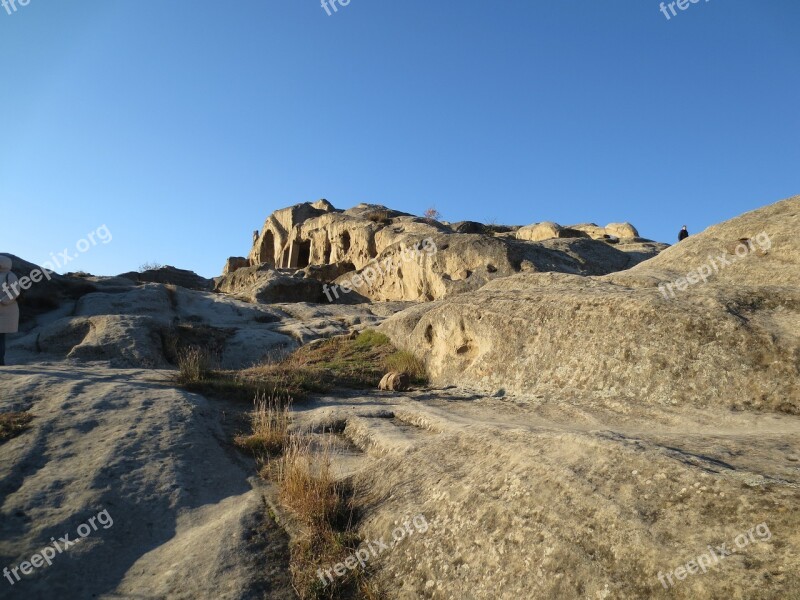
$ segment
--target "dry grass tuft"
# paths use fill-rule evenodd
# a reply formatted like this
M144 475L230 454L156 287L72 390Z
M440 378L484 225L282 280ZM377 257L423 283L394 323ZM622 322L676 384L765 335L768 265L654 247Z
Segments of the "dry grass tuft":
M234 441L237 446L257 456L275 456L281 454L287 445L289 438L290 413L291 399L282 402L276 397L260 393L254 400L254 410L251 416L252 433L248 435L240 435L235 437Z
M317 571L330 569L353 553L360 541L353 528L353 519L349 487L335 477L332 467L332 438L326 437L322 443L317 443L309 436L292 435L280 458L267 463L260 474L274 480L278 487L278 499L301 526L302 534L292 542L290 564L294 586L300 598L319 599L374 597L362 571L354 570L326 585L318 577Z
M386 357L385 362L388 371L395 371L407 374L414 383L427 383L427 373L424 363L415 355L409 351L399 350Z
M211 372L211 358L209 352L205 349L197 346L193 346L180 351L178 357L178 364L179 372L177 378L178 383L185 385L198 383L206 380Z
M332 445L328 438L318 450L314 446L314 442L308 437L295 435L290 438L282 456L275 464L275 479L279 486L279 498L301 523L313 528L317 528L339 522L346 511L346 502L344 498L343 487L337 482L332 470Z
M388 225L392 223L391 213L387 210L378 209L368 212L365 216L366 219L373 222L384 225Z
M16 436L26 430L34 417L30 413L24 412L8 412L6 413L0 413L0 442L3 442Z

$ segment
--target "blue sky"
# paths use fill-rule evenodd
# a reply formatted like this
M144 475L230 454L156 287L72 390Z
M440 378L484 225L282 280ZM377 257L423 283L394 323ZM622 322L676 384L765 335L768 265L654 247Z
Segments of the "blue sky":
M217 276L229 255L246 255L253 232L275 208L325 197L341 209L367 201L418 214L433 205L448 219L524 224L551 219L560 223L631 221L645 237L671 242L684 222L694 232L743 212L800 193L800 3L795 0L713 0L692 5L667 21L655 0L506 0L502 2L407 0L354 0L329 17L316 0L271 0L136 2L129 0L33 0L10 15L0 8L0 207L3 215L0 249L39 263L106 224L114 241L91 248L67 269L114 275L151 260Z

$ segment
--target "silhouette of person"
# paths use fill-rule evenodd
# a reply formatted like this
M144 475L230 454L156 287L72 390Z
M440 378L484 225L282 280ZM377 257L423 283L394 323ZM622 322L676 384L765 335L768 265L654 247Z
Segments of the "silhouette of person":
M689 237L689 233L685 224L680 231L678 235L678 240L679 242Z

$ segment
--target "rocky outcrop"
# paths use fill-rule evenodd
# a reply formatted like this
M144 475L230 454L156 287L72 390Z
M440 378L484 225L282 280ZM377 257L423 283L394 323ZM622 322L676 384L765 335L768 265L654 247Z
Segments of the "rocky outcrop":
M244 257L229 257L223 269L223 276L228 275L232 273L241 268L250 266L250 263L248 259Z
M62 303L72 301L86 294L97 290L96 282L92 276L85 274L71 274L63 275L53 272L45 272L40 266L22 259L10 253L2 253L12 259L12 272L21 280L25 281L29 284L27 288L23 290L18 300L20 308L20 321L23 331L38 316L58 308Z
M656 254L667 245L632 238L614 250L605 243L611 236L605 235L603 243L592 244L589 234L552 223L543 223L514 231L513 227L489 226L469 221L449 225L372 204L361 204L344 211L336 210L327 200L313 204L302 204L277 211L270 216L256 239L249 255L250 270L240 265L226 265L225 277L217 280L217 289L253 301L289 301L291 296L257 292L275 287L283 292L283 287L274 283L299 269L322 283L344 287L346 295L326 294L328 299L387 300L426 301L477 289L492 279L509 276L525 270L556 271L579 274L604 274L629 267ZM431 239L437 250L411 261L407 260L408 251L418 246ZM285 275L263 274L261 267L278 270ZM359 296L349 294L349 287L355 287ZM304 300L313 301L309 295L298 294ZM623 232L623 225L617 225L613 231Z
M542 222L520 228L516 233L517 239L532 241L540 241L555 238L589 237L596 240L633 240L640 237L635 227L629 223L611 223L605 227L601 227L593 223L586 223L565 227L553 222Z
M177 268L170 266L164 266L156 269L151 269L139 272L127 272L118 276L140 283L158 283L176 285L189 289L204 291L210 291L214 283L210 280L202 277L191 271Z
M400 242L388 247L374 260L355 274L345 274L334 282L339 285L356 281L355 292L374 301L398 300L415 301L429 301L476 290L492 280L511 276L521 272L559 272L580 275L602 275L628 268L658 253L664 245L653 243L635 246L636 252L627 253L624 246L612 246L606 243L585 238L552 239L538 243L529 243L508 238L466 234L450 235L441 233L414 244Z
M753 212L713 228L628 271L597 277L528 272L489 282L478 291L409 309L383 323L382 330L396 342L423 358L435 383L469 385L487 391L505 390L561 398L578 395L612 397L633 402L670 403L748 407L800 413L800 246L796 233L800 228L800 200L799 196ZM752 250L728 265L705 265L742 245ZM705 281L698 274L710 271Z
M543 222L519 228L516 233L516 239L536 242L554 238L565 237L562 233L562 228L558 224L551 222Z
M243 267L230 274L219 278L216 283L216 290L249 302L262 303L266 304L284 302L319 302L323 301L322 284L318 280L307 276L304 272L300 271L293 274L276 270L265 265L249 267Z

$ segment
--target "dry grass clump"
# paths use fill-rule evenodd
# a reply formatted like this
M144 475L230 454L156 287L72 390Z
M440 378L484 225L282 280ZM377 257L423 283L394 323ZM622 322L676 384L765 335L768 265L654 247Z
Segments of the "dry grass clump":
M34 416L29 413L25 412L6 412L0 414L0 442L3 442L18 435L27 429Z
M387 210L374 210L369 212L365 216L366 219L373 222L385 225L388 225L392 223L391 213Z
M281 458L268 462L261 472L262 476L273 479L278 487L278 499L300 526L302 532L291 544L290 568L294 586L301 599L377 598L362 569L354 569L326 584L319 578L318 570L329 570L355 552L360 542L353 526L353 511L349 486L336 478L332 468L332 442L330 436L321 443L315 443L310 436L291 435Z
M200 383L207 379L211 372L211 357L209 352L201 347L193 346L182 350L178 354L178 371L177 382L184 385Z
M399 350L386 357L385 362L388 371L394 371L407 374L414 383L427 383L427 372L424 363L415 355L409 351Z
M254 402L255 406L250 418L252 431L249 435L239 435L235 437L234 441L237 446L257 456L276 456L283 452L289 440L290 411L291 399L281 402L278 398L261 393L256 396Z
M326 440L320 449L316 449L312 440L308 436L293 435L289 440L280 459L273 464L274 478L279 486L279 499L301 523L314 528L340 522L342 517L347 511L343 487L338 483L332 471L331 442Z

